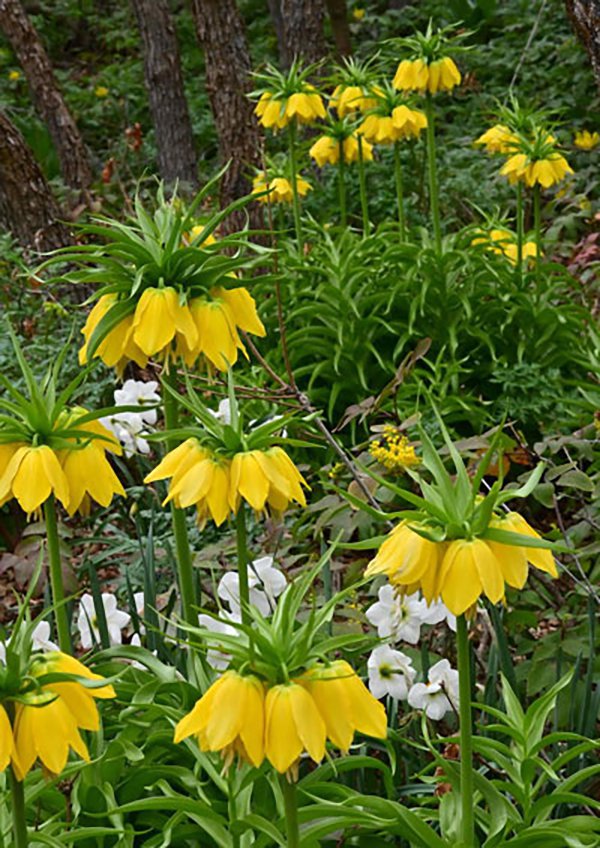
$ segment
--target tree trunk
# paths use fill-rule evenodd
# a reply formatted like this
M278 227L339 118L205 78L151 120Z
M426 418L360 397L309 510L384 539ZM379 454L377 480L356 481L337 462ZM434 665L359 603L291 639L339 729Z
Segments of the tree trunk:
M318 62L324 58L327 52L323 28L325 13L324 0L280 0L280 6L287 54L290 59L300 58L306 63Z
M76 124L59 88L48 56L20 1L16 0L0 0L0 28L9 42L26 75L35 109L47 126L57 152L64 180L69 186L79 189L86 189L92 181L92 174L87 151Z
M142 39L145 81L156 138L159 172L164 181L171 184L178 180L189 184L193 188L198 187L197 164L190 118L183 85L179 47L167 0L131 0Z
M352 54L352 48L350 31L348 19L348 12L346 0L326 0L327 8L331 22L332 30L338 54L341 56L346 56Z
M60 222L60 210L47 182L33 154L19 131L4 113L0 111L0 223L9 230L23 247L43 251L60 247L72 241L68 228Z
M293 58L288 55L280 0L268 0L268 6L277 39L279 57L281 66L285 68L289 67Z
M566 0L566 9L575 31L579 39L587 51L598 87L600 88L600 0Z
M251 64L244 25L234 0L191 0L198 40L204 52L206 71L206 86L218 134L221 161L230 163L221 185L221 201L223 205L249 193L251 186L249 175L252 166L258 166L260 159L260 138L257 121L253 113L253 105L246 95L251 88L250 76Z

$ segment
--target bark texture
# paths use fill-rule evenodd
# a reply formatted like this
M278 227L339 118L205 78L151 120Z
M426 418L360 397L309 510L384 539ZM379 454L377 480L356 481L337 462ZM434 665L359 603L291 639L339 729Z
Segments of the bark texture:
M323 28L325 13L324 0L280 0L280 5L286 53L289 59L300 58L306 63L317 62L324 58L327 52Z
M87 150L71 113L61 93L48 56L20 0L0 0L0 28L9 42L26 76L36 111L47 126L56 149L65 183L74 188L86 189L92 181L92 174Z
M348 12L346 0L326 0L327 8L331 22L332 29L337 51L340 56L346 56L352 54L352 49L350 29L348 19Z
M284 26L281 9L281 4L280 0L268 0L268 5L273 25L276 33L280 64L284 67L289 67L293 57L288 56L287 46L285 36Z
M566 0L567 13L578 37L588 53L597 84L600 89L600 0Z
M68 229L60 220L60 209L38 164L20 132L4 112L0 112L0 224L12 233L22 247L43 251L53 249L69 243L72 239Z
M251 89L250 71L251 65L244 25L234 0L191 0L198 40L205 54L206 86L218 135L221 161L231 163L221 184L221 201L224 205L250 192L251 185L249 177L251 166L258 166L260 159L260 138L258 124L253 113L253 105L246 95Z
M145 83L155 132L160 176L168 183L183 181L193 188L197 188L197 162L189 113L184 90L179 47L173 22L169 9L168 0L131 0L142 39Z

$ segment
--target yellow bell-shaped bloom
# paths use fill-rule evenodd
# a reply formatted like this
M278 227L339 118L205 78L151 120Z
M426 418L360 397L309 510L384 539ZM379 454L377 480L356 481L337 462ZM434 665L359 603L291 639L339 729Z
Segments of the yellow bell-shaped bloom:
M479 539L460 539L449 543L441 567L440 583L441 597L448 609L457 616L471 608L483 592L494 605L504 597L504 582L501 564L486 541Z
M393 87L399 90L408 91L418 90L423 92L426 88L428 79L428 73L427 64L420 58L415 60L402 60L399 64L393 80Z
M421 58L413 60L404 60L399 63L392 85L398 90L435 94L439 91L449 91L461 83L461 74L453 60L449 57L443 57L428 64Z
M587 130L575 132L574 143L576 147L582 150L588 151L593 149L600 144L600 133L596 132L591 132Z
M255 107L254 111L263 127L279 129L284 128L289 122L286 113L284 100L273 98L272 92L264 92Z
M418 110L411 110L403 104L394 108L389 116L375 114L367 115L357 131L366 138L369 142L381 144L391 144L404 138L417 137L427 125L426 115Z
M320 762L324 756L326 739L326 725L313 699L306 688L296 683L276 685L268 690L265 703L265 755L278 772L284 773L293 766L304 750L316 762Z
M474 144L484 146L485 150L490 154L499 153L508 154L515 150L519 142L518 138L506 125L500 124L496 124L490 128L475 140Z
M120 373L128 360L132 360L141 367L146 367L148 358L133 340L133 314L122 319L105 337L97 347L94 356L100 358L109 367L116 367ZM82 331L85 341L79 352L79 362L83 365L88 362L88 350L89 342L94 331L102 319L116 302L116 295L111 294L100 297L88 317Z
M277 446L264 451L254 450L235 454L231 462L230 475L229 502L232 512L237 513L241 497L255 510L260 512L268 505L277 512L284 512L288 507L291 500L305 507L307 502L301 485L307 486L306 482L284 450Z
M178 483L190 468L210 455L209 451L205 448L194 438L189 438L176 448L167 453L159 465L144 478L144 482L148 483L163 479L172 478L172 484Z
M501 169L500 174L507 177L512 185L521 180L529 187L539 184L545 189L559 182L568 174L572 175L573 171L566 159L560 154L555 152L542 159L530 161L526 154L522 153L515 154L510 157Z
M36 695L29 695L27 704L17 703L15 708L13 768L18 779L23 780L37 759L53 774L60 774L65 767L70 748L84 760L89 761L89 754L86 746L78 731L77 724L65 701L60 697L55 697L50 693L41 693Z
M0 477L0 504L14 497L25 512L31 513L38 509L52 494L67 508L70 497L68 481L55 452L47 445L34 446L30 445L22 445L16 449L6 465L3 473Z
M326 113L322 98L312 86L309 90L302 92L292 94L287 100L285 110L285 114L289 120L295 119L300 123L310 124L316 120L326 118Z
M340 158L340 150L343 151L344 162L348 163L352 163L357 161L359 157L359 143L356 135L351 135L341 141L327 135L323 135L311 147L308 154L314 159L319 167L329 164L334 165L338 163ZM364 161L372 161L373 157L373 151L372 146L367 140L362 139L362 155Z
M1 704L0 707L0 772L4 771L8 766L14 757L14 743L12 727L7 712Z
M242 287L231 289L225 289L221 287L212 290L211 294L216 298L224 302L230 310L235 326L244 332L253 334L263 338L267 334L264 326L258 315L255 301L246 288Z
M364 93L363 89L359 86L349 85L348 86L338 85L333 92L331 99L330 104L337 112L341 119L356 111L366 111L374 106L376 102L374 98Z
M126 493L98 441L93 441L81 449L61 451L61 457L62 469L67 479L69 491L69 498L65 508L71 516L83 507L87 510L89 497L105 508L110 504L114 495L119 495L125 497Z
M175 744L192 735L196 735L201 751L222 751L227 759L234 752L255 766L260 766L264 758L265 748L265 704L264 687L261 681L253 675L243 676L231 670L224 673L208 690L189 713L176 725L174 738Z
M345 660L337 660L326 666L320 665L308 670L296 681L310 693L325 724L327 738L344 752L348 751L355 733L357 732L377 738L385 738L387 733L387 720L384 707L367 689L350 665Z
M516 549L522 551L527 561L540 570L544 571L554 578L558 578L558 573L552 552L548 549L528 547L525 545ZM541 537L518 512L510 512L503 517L492 522L490 526L519 534L525 537L540 539ZM514 546L488 542L497 557L502 560L511 556ZM515 585L507 579L509 585Z
M150 287L144 290L136 306L133 322L133 341L149 357L163 352L177 336L181 336L190 350L195 347L198 337L198 331L187 304L181 304L178 292L173 288L168 286L163 288Z

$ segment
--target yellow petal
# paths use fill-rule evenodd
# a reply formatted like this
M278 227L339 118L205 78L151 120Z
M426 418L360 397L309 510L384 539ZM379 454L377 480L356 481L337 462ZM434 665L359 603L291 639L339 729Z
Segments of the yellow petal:
M325 752L326 730L325 724L313 699L306 689L296 683L292 683L287 687L288 691L287 696L291 702L291 710L298 734L305 749L315 762L321 762Z
M5 770L9 764L14 754L14 748L13 733L10 721L4 707L0 704L0 772Z
M255 677L249 676L244 679L246 688L243 723L240 732L240 737L250 761L256 768L262 763L265 753L265 719L264 688L262 683Z
M303 748L302 742L298 734L293 716L291 700L287 692L288 686L284 685L278 685L269 689L266 696L265 705L265 752L266 756L277 771L283 773L288 770L299 757Z
M255 300L243 286L235 289L218 289L218 295L229 307L235 323L242 331L251 333L261 337L266 336L266 331L257 313Z
M441 566L440 584L442 599L450 611L456 615L464 613L480 596L483 588L480 576L474 559L470 541L460 539L453 541L449 545Z
M135 310L133 322L133 339L136 344L147 356L151 356L162 350L171 342L176 332L176 326L173 316L178 300L177 292L169 287L160 289L149 287L143 291Z
M263 510L269 491L269 482L261 468L254 451L239 453L234 456L232 463L231 483L234 483L233 466L236 465L237 477L237 491L250 505L254 509L258 511Z
M327 737L339 748L344 752L348 751L351 744L355 729L350 717L351 713L350 701L344 685L335 675L328 675L325 669L321 674L317 675L306 674L296 682L304 686L311 695L325 723Z
M246 686L242 677L233 671L215 693L207 723L204 730L210 751L217 751L231 744L240 732L244 716Z
M205 457L206 451L201 446L195 438L189 438L176 448L168 452L159 465L144 478L144 483L152 482L170 477L181 478L186 471L196 463Z
M176 726L174 734L174 742L178 743L191 735L197 735L204 731L208 723L213 705L216 697L219 691L234 672L225 672L207 691L196 703L193 709L185 716L180 720Z
M384 707L368 690L347 661L339 660L331 665L335 671L347 694L350 704L352 722L358 732L377 738L387 738L387 719Z

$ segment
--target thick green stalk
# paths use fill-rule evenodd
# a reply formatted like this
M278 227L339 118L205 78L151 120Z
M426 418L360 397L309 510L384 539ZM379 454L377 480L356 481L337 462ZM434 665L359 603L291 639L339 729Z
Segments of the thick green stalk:
M239 593L242 621L245 624L250 624L249 609L250 600L249 595L249 586L248 567L249 557L247 547L247 536L245 516L245 506L243 500L240 504L236 517L236 535L239 587Z
M172 525L175 541L179 588L180 589L183 618L186 623L197 627L198 621L195 606L196 602L193 569L192 555L188 536L186 519L184 510L176 507L171 500ZM179 404L176 398L168 391L164 391L164 400L165 423L167 430L174 430L178 428L179 410ZM164 375L173 391L177 390L176 372L174 367ZM166 447L168 451L175 449L178 443L176 438L167 438Z
M439 206L435 142L435 134L433 100L431 94L426 93L425 108L427 120L427 147L428 165L430 204L435 243L437 252L441 253L441 224Z
M285 775L281 775L281 784L284 801L287 839L287 848L299 848L300 844L300 837L298 820L297 795L296 784L288 781Z
M403 243L406 239L406 229L404 205L404 196L403 189L402 168L400 158L400 151L399 144L396 140L394 143L394 168L397 199L399 229L400 239Z
M366 179L364 163L362 136L358 133L358 161L359 185L361 205L363 224L363 235L366 236L370 233L370 225L366 187Z
M296 144L297 128L296 121L294 118L289 124L289 146L290 156L291 180L293 200L293 211L298 249L302 254L303 246L303 240L297 179L297 167Z
M519 279L522 275L523 254L524 232L524 215L523 192L522 182L519 180L516 185L516 217L517 239L517 256L516 269Z
M340 207L340 215L341 225L344 229L347 225L346 190L345 183L345 167L344 144L343 140L341 138L338 142L339 147L338 170L339 199Z
M228 810L229 824L232 831L232 848L239 848L241 840L240 839L240 835L233 830L233 826L237 820L237 799L235 783L235 765L233 764L229 766L228 775Z
M48 553L50 582L54 607L54 612L57 629L59 646L62 652L70 653L72 648L68 615L64 599L65 599L56 508L54 496L50 495L44 504L44 512Z
M542 254L542 241L541 218L541 197L540 184L535 184L533 191L534 223L536 246L535 268L536 274L536 282L539 282L541 256Z
M460 764L460 796L461 810L460 833L460 848L474 848L475 844L473 796L473 788L474 784L473 771L471 692L471 676L470 645L466 618L464 614L457 617L457 661L459 677L460 750L461 759Z
M25 804L23 783L17 779L12 768L9 768L9 778L12 800L12 809L14 844L14 848L27 848L28 842L28 838L25 811Z

